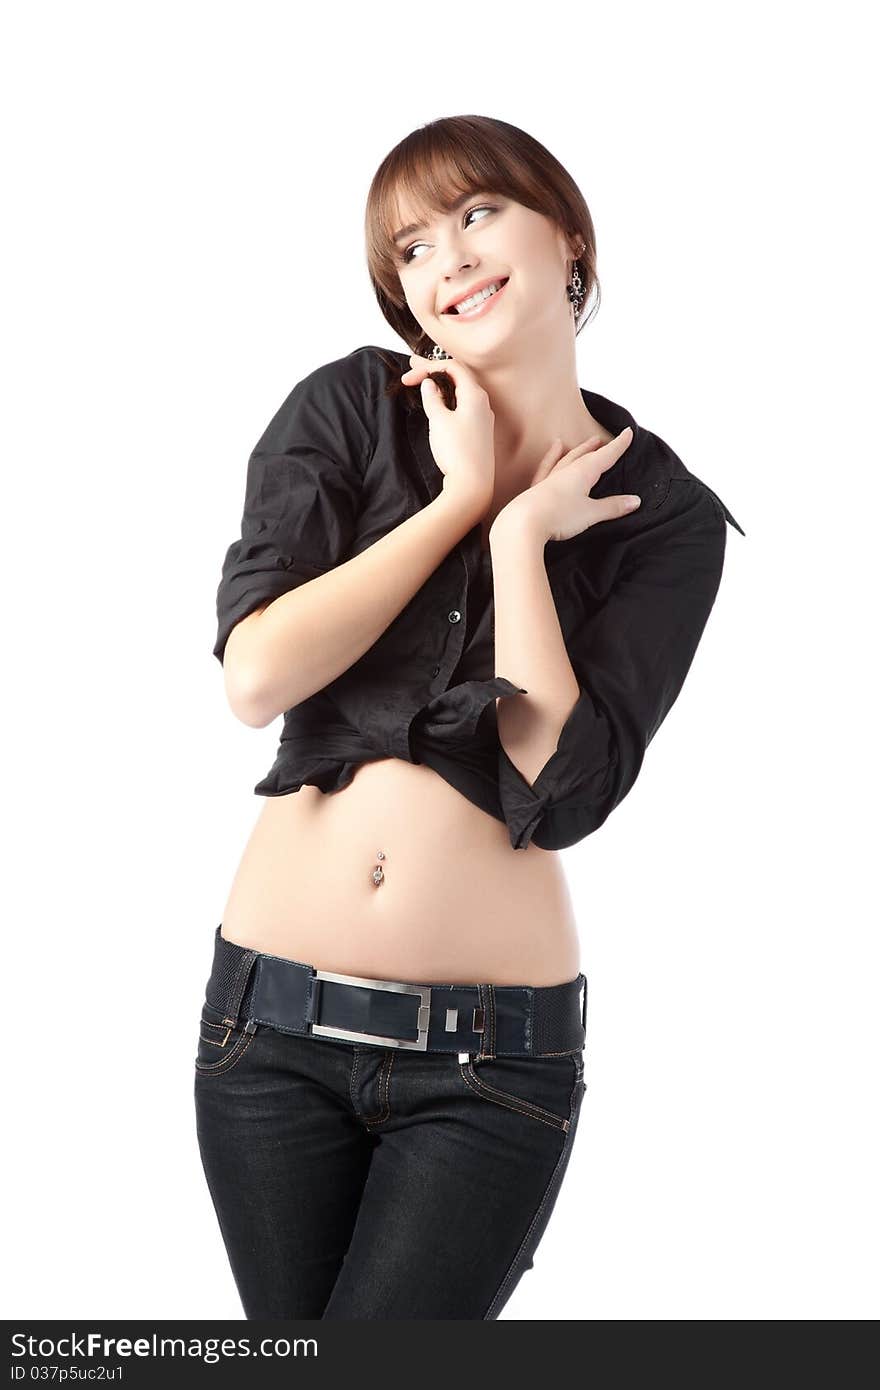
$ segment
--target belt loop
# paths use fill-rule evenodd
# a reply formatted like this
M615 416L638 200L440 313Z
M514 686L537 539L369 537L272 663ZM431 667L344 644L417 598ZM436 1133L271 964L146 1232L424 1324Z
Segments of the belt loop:
M309 987L305 1010L305 1023L308 1031L309 1026L320 1022L320 1009L322 993L323 981L312 969L309 976Z
M583 999L581 1017L583 1030L586 1038L586 1026L587 1004L587 977L583 973L581 977L583 980Z
M486 999L485 1024L482 1040L482 1056L484 1060L491 1060L495 1057L496 1039L496 1019L495 992L493 984L486 984L487 995Z
M255 950L248 948L243 948L244 953L242 957L228 996L228 1016L224 1021L234 1027L238 1021L238 1014L241 1004L250 976L252 967L259 953Z

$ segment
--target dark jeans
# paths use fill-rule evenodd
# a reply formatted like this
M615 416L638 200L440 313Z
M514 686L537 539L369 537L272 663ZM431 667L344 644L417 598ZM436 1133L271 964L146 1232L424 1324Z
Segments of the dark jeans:
M246 1319L495 1319L532 1261L555 1204L573 1147L584 1089L583 1049L558 1055L478 1058L284 1033L262 1024L246 1032L243 1017L222 1049L217 1045L229 1032L207 999L202 1008L195 1072L197 1134L204 1170Z

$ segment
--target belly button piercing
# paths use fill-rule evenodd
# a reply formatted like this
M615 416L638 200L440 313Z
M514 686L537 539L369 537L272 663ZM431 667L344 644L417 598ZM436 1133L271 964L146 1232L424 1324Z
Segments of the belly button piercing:
M374 886L380 886L384 879L384 873L381 864L377 864L372 872L371 877ZM382 850L378 850L375 855L380 861L385 859L385 855Z

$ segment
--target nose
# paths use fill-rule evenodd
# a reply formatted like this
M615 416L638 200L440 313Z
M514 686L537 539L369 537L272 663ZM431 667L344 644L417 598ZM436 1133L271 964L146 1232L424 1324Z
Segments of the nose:
M445 249L441 250L438 260L444 277L456 276L463 271L472 269L475 263L472 250L465 251L459 246L452 244Z
M475 268L479 262L471 256L467 258L450 254L447 260L441 267L441 283L438 293L439 302L444 305L457 291L457 287L462 286L466 279L472 275Z

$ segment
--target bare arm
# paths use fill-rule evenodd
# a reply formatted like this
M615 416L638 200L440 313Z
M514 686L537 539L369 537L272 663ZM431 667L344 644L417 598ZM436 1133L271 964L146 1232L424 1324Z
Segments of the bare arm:
M238 719L252 727L263 727L325 686L351 667L377 640L477 519L443 493L356 557L282 595L240 622L230 635L223 663L227 698Z
M567 653L544 562L544 538L526 519L515 518L493 525L490 536L495 596L495 670L528 692L513 699L499 699L496 704L499 739L509 759L531 785L557 748L561 731L579 697L579 686Z

